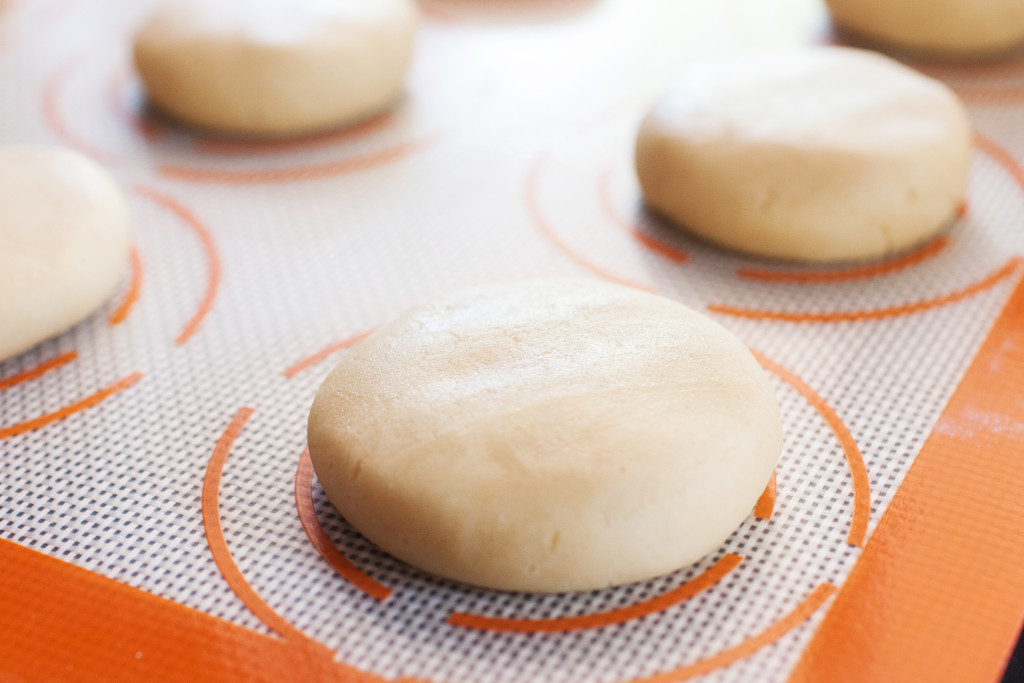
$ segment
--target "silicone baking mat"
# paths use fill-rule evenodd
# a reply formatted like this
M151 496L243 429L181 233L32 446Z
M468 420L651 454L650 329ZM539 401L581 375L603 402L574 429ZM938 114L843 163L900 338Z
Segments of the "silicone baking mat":
M1024 291L1019 289L1024 238L1024 59L972 67L916 65L953 85L967 101L978 135L971 184L962 216L936 240L886 261L823 270L752 260L689 239L644 211L631 163L634 130L647 107L685 65L708 54L832 40L824 10L811 0L422 1L423 22L406 96L394 111L344 131L293 141L259 144L205 139L174 128L149 113L130 63L130 37L147 3L105 0L7 0L0 29L0 118L3 141L68 144L101 162L123 183L134 216L134 257L118 294L88 321L0 366L0 680L408 680L462 683L541 681L776 681L997 681L1024 615L1024 383ZM656 291L708 313L751 345L770 374L782 407L786 442L775 480L747 521L717 550L698 564L650 581L609 590L542 596L476 590L432 578L380 552L354 532L326 501L304 454L305 420L315 389L348 344L418 302L467 285L541 275L596 276Z

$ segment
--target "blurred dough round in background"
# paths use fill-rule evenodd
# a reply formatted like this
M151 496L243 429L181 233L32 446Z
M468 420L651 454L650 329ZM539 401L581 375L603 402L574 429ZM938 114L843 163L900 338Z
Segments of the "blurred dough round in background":
M356 122L390 107L400 95L413 48L417 14L413 0L170 0L155 10L135 38L135 62L151 103L158 109L190 125L227 134L274 137L304 134Z
M450 579L495 589L544 592L595 589L652 578L690 564L719 547L750 513L768 482L782 447L779 407L764 371L742 343L718 324L670 299L599 281L543 279L464 290L414 309L353 347L322 384L309 414L308 439L312 463L327 496L352 525L380 547L415 566Z
M742 55L695 65L655 105L640 126L634 158L646 203L686 229L714 243L751 254L782 259L825 262L872 258L905 249L935 234L953 218L965 194L973 139L965 108L946 86L879 54L846 48L818 47Z
M129 216L121 191L105 170L76 152L58 148L23 146L0 146L0 362L68 329L91 314L112 294L125 270L130 246Z
M870 40L902 49L952 57L970 58L998 55L1024 44L1024 0L826 0L835 23L841 28Z

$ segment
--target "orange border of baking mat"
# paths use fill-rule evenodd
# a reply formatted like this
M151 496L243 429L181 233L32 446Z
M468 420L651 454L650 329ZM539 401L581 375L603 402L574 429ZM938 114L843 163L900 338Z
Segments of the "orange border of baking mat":
M1018 284L895 495L790 678L790 683L918 681L961 683L998 681L1011 653L1024 617L1024 282Z
M0 538L0 634L0 680L27 681L108 681L149 680L173 681L296 680L368 680L343 676L346 672L319 651L298 643L267 636L124 584Z

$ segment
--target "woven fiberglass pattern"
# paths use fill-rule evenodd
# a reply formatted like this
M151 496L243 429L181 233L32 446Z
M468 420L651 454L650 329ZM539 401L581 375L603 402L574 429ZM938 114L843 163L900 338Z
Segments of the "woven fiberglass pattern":
M0 365L0 382L72 351L78 356L28 382L0 390L0 436L0 456L0 536L262 633L273 633L233 591L214 561L202 512L204 479L219 442L228 447L218 490L220 524L230 556L261 600L303 633L337 651L338 659L381 675L457 682L628 681L683 667L740 646L805 604L820 586L841 586L929 432L1018 277L1016 256L1024 251L1024 196L1015 159L1024 156L1024 139L1012 123L1021 110L997 91L1024 86L1024 67L934 70L962 90L980 135L965 213L917 262L849 280L788 282L778 275L807 270L729 255L679 233L644 211L632 167L632 135L649 104L683 65L706 53L822 40L822 13L811 0L700 2L696 0L626 0L484 10L456 0L424 0L421 37L407 95L393 113L350 131L316 140L265 145L208 141L174 129L147 113L128 56L131 33L146 3L49 1L12 5L2 23L0 117L8 140L70 145L94 157L118 177L130 199L141 272L139 298L121 324L108 322L131 288L128 273L119 294L85 323ZM778 497L770 520L751 517L714 553L692 567L641 584L577 594L525 595L471 589L427 576L375 549L339 517L315 481L299 480L327 537L358 569L392 591L385 601L367 594L338 574L313 547L297 513L295 489L310 402L346 340L377 327L418 302L468 285L540 275L607 277L657 291L710 314L766 358L783 413L786 447L777 471ZM448 623L453 613L526 620L594 615L642 604L711 573L718 579L682 602L617 624L552 633L501 632ZM817 609L770 644L708 674L713 681L785 680L824 614ZM74 414L33 427L33 421L98 394ZM855 491L854 473L862 461L867 487Z

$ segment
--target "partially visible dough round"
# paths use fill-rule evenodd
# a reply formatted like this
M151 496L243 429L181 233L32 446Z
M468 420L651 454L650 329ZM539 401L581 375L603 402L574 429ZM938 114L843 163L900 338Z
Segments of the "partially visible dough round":
M287 136L312 132L351 123L386 109L398 99L412 52L417 15L413 0L168 0L148 19L135 38L135 62L151 102L159 109L191 125L230 134L253 136Z
M647 203L688 230L717 244L752 254L783 259L826 262L865 259L903 250L937 233L954 215L965 194L973 140L965 109L948 87L879 54L846 48L819 47L742 55L695 66L654 106L639 130L635 158L638 177Z
M592 589L647 579L692 563L721 545L749 514L768 481L781 451L781 423L775 396L763 370L740 341L714 322L669 299L593 280L540 280L468 289L414 309L352 348L320 387L308 419L309 450L317 475L330 500L355 528L388 552L427 571L462 582L497 589L545 592Z
M121 191L110 176L98 165L75 152L64 149L26 146L0 146L0 360L7 359L69 328L88 316L112 294L125 270L130 244L129 216Z
M981 57L1000 54L1024 44L1024 2L1020 0L826 0L834 20L840 27L870 39L904 49L954 57Z

